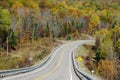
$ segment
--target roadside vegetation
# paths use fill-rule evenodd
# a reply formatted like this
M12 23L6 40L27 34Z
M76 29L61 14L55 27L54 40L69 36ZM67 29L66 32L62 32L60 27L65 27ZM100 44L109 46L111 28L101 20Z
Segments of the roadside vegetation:
M94 69L96 73L97 74L104 78L108 80L116 80L120 79L120 25L120 1L118 0L73 0L20 0L0 0L0 68L1 70L6 69L10 69L29 66L35 64L35 62L39 60L39 59L43 59L52 49L56 45L60 43L57 39L67 40L71 40L84 39L86 38L82 36L84 35L90 35L96 38L96 44L89 49L91 54L90 55L90 59L92 63L91 66L94 66ZM32 55L32 60L31 58Z
M120 46L119 47L120 43L119 45L120 35L120 27L116 26L115 28L111 29L108 31L104 29L102 29L96 33L96 44L94 49L91 49L94 51L95 55L96 56L92 59L96 60L94 62L95 66L96 64L96 69L99 74L104 78L108 80L119 80L120 78L120 74L119 76L120 72L120 53L119 51L120 49L118 49Z
M6 51L2 51L0 55L0 70L13 69L27 67L32 66L32 65L40 63L40 60L46 57L52 50L54 48L59 44L61 44L61 42L54 40L56 41L51 40L47 38L42 38L38 40L31 43L29 42L23 45L19 48L16 50L9 51L8 56L6 56Z

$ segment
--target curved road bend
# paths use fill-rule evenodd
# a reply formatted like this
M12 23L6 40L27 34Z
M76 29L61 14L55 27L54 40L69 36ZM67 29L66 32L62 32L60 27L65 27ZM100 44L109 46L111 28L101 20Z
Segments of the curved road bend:
M38 69L35 70L27 73L21 74L16 75L12 76L2 79L3 80L79 80L79 79L76 75L74 71L72 62L71 55L72 51L80 45L82 45L84 43L90 42L94 40L84 40L82 41L76 41L62 45L62 46L52 53L52 55L49 61L44 65Z

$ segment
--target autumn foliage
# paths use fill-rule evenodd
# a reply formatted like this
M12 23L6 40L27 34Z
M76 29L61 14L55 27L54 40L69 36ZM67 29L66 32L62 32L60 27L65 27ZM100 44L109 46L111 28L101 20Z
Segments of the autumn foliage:
M0 0L0 49L1 53L7 50L7 45L9 48L9 52L13 50L16 50L20 48L29 42L31 43L45 37L49 38L51 40L55 38L66 38L66 40L73 40L80 39L80 34L85 34L90 35L96 37L96 42L95 51L94 49L95 54L93 58L97 68L98 66L98 71L101 71L102 69L106 69L102 73L100 72L100 75L108 79L108 75L109 76L111 80L116 74L118 77L118 73L116 73L117 69L115 69L113 64L115 60L119 60L120 58L120 5L120 1L118 0ZM40 59L42 54L39 54ZM118 56L117 58L113 56ZM112 72L110 74L110 71L114 71ZM8 45L7 42L7 38L8 40ZM17 64L15 61L15 65ZM119 66L118 63L117 66ZM27 64L27 59L26 62ZM107 68L110 67L112 68Z

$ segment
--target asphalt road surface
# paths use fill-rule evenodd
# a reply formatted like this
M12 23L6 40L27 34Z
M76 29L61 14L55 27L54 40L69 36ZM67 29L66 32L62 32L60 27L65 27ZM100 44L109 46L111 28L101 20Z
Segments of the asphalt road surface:
M65 45L61 45L61 47L60 47L53 52L51 57L49 61L41 67L33 71L26 73L16 75L8 77L7 77L1 80L80 80L75 73L73 67L72 59L71 55L72 51L80 45L84 44L82 43L87 43L91 41L89 40L84 40L82 41L76 41L64 44Z

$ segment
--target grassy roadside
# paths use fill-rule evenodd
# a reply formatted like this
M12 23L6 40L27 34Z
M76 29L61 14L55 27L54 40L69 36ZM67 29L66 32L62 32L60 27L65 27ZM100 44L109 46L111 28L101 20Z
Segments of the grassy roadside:
M61 44L61 42L59 42L59 41L47 38L43 38L36 41L32 42L29 42L21 46L16 50L15 51L11 51L9 52L9 56L6 56L6 52L1 52L0 59L0 70L5 70L19 68L27 67L35 64L39 61L45 57L50 53L53 48L54 48L59 44Z
M88 57L89 50L84 47L85 46L80 46L77 50L76 54L75 52L75 57L79 68L83 69L85 72L90 73L90 71L85 65L85 61L84 60L87 55ZM78 59L81 58L81 60Z
M98 77L99 80L103 80L95 73L93 62L92 64L92 58L94 55L95 54L91 51L90 46L96 44L93 42L91 43L81 45L78 49L77 47L77 50L75 54L75 57L77 64L79 68L80 69L91 75ZM91 72L94 70L94 73Z

